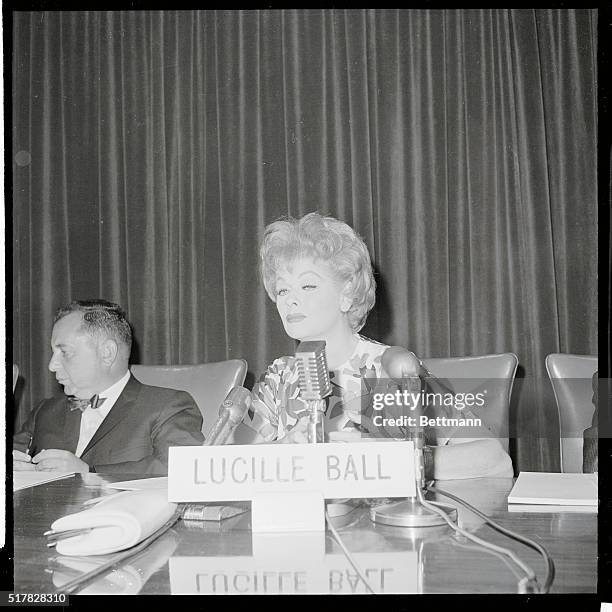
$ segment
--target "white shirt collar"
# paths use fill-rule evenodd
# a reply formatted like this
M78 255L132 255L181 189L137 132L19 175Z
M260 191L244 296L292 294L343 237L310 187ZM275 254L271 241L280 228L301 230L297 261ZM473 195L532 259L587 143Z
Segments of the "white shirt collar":
M118 399L130 378L130 371L128 370L121 379L99 394L99 397L106 399L96 410L88 406L83 412L81 418L80 430L78 443L74 454L79 458L89 443L98 428L107 416Z

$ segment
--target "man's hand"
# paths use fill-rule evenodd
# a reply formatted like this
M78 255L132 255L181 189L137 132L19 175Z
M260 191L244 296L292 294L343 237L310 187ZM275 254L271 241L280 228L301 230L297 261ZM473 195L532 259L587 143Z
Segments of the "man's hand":
M279 439L277 443L308 443L308 434L307 430L309 421L309 417L307 416L301 418L289 432L284 437Z
M65 450L53 449L47 449L40 452L32 458L32 462L38 471L58 471L84 473L89 473L89 465L70 452Z
M31 463L31 456L23 452L16 450L12 450L13 464L13 471L32 471L36 470L36 466Z

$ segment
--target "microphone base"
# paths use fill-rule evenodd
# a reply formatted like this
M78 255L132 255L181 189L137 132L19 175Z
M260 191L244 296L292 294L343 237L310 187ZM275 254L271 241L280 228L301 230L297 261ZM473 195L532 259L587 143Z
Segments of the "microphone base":
M370 509L370 517L373 522L380 523L387 525L403 527L430 527L442 525L447 525L446 521L439 515L423 506L416 497L374 507ZM456 522L457 518L457 511L455 507L445 504L444 505L436 503L437 507L446 513L449 519Z

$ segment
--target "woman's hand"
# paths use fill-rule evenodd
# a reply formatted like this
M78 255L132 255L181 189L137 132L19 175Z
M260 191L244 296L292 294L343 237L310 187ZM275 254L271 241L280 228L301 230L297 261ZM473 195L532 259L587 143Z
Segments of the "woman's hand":
M308 430L309 416L304 416L299 419L291 430L283 437L277 440L278 443L297 443L297 444L309 442L308 437Z

